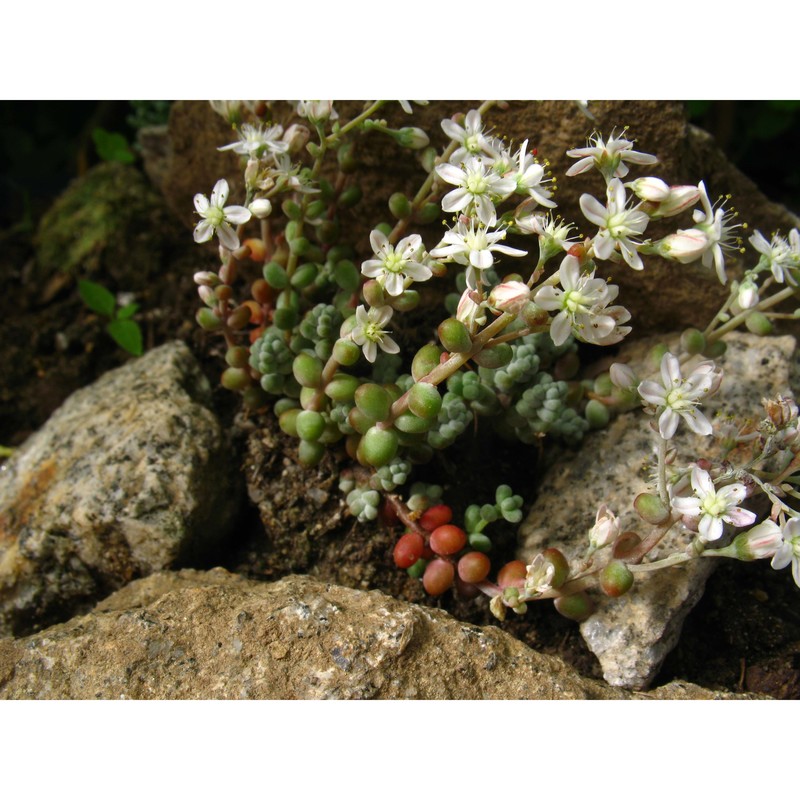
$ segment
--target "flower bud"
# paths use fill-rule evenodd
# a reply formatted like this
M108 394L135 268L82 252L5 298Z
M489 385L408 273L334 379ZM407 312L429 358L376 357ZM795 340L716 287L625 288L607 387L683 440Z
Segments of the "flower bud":
M733 550L731 555L740 560L747 561L772 557L781 546L783 539L780 527L774 521L766 520L747 531L738 535L727 549Z
M738 288L737 303L742 310L752 308L759 302L758 288L754 281L746 277L742 282Z
M249 204L248 209L255 218L260 219L265 219L271 214L272 208L272 204L268 198L257 198Z
M219 277L216 273L209 271L201 271L194 274L193 278L195 283L200 286L215 287L221 283Z
M698 186L672 186L668 197L659 204L657 211L652 218L660 218L674 216L682 212L696 203L700 196L700 191Z
M642 200L654 203L660 203L670 197L670 187L661 179L654 177L646 177L635 180L625 185L632 190L634 194Z
M206 285L202 285L198 287L198 294L201 300L209 307L213 307L217 304L217 299L212 288Z
M520 313L529 300L530 294L530 290L525 283L518 281L508 281L495 286L492 290L489 297L489 303L494 309L516 315Z
M392 134L396 141L402 146L410 149L417 150L425 148L430 144L429 138L423 130L417 127L403 127Z
M697 229L680 230L676 233L667 236L655 245L657 252L664 257L685 264L692 263L701 257L709 247L708 235Z

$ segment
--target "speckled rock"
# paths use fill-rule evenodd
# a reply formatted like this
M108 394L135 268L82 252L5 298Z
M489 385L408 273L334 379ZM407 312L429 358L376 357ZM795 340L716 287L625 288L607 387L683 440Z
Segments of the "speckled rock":
M607 428L587 436L578 454L564 454L549 471L540 487L538 499L521 528L519 558L529 561L546 546L560 547L570 559L581 556L598 506L604 501L620 517L623 530L642 530L643 524L630 505L635 495L654 489L648 481L654 461L655 436L642 414L633 412L621 415ZM630 593L615 601L598 593L599 610L581 625L581 634L602 665L604 678L613 685L639 689L647 686L678 639L683 620L701 597L707 578L717 562L706 559L639 576ZM729 334L727 352L720 362L725 374L719 393L704 406L710 419L719 408L743 417L760 416L762 397L790 390L796 342L792 336L759 338L750 334ZM694 435L682 422L673 441L681 458L704 457L714 460L719 454L710 438ZM689 539L675 530L652 553L653 558L689 543ZM636 350L644 353L643 341Z
M593 101L590 106L593 121L572 101L513 101L504 109L494 108L485 116L486 125L517 144L526 138L550 164L554 176L558 177L557 210L566 219L575 222L585 235L591 232L578 204L584 191L599 197L604 190L603 180L595 170L569 178L564 173L575 161L565 155L568 149L584 146L587 138L595 129L607 135L628 125L639 150L657 155L660 163L651 172L674 184L705 182L711 197L730 193L741 220L769 235L778 228L786 234L799 220L779 204L771 203L750 180L731 164L708 134L688 124L682 102L637 100L633 101ZM712 271L697 265L680 266L649 256L644 274L606 261L603 268L620 288L620 297L636 321L633 336L676 330L712 316L728 295ZM237 156L215 149L232 141L230 126L203 101L173 103L169 123L171 145L163 187L167 203L188 227L196 223L192 198L196 192L208 193L220 176L229 179L232 199L241 192L242 174ZM425 176L416 159L383 135L368 135L358 139L359 179L365 199L354 209L343 214L342 225L346 237L365 259L371 252L368 235L377 223L388 220L387 202L393 191L415 194ZM480 101L436 101L425 107L415 106L413 116L406 115L397 104L386 105L378 114L393 126L416 125L427 131L433 145L440 148L447 140L439 125L443 118L480 106ZM758 259L750 248L744 257L732 252L725 256L732 279ZM689 214L647 229L654 237L691 224ZM442 232L440 221L419 230L429 248L435 247ZM342 120L352 118L363 108L361 102L336 103ZM289 114L289 105L277 103L276 121ZM510 243L530 250L530 239L522 238ZM647 174L635 167L630 178Z
M135 578L191 559L225 534L238 506L237 472L225 436L213 412L208 408L210 388L191 352L181 341L163 346L105 375L91 385L74 393L26 443L0 468L0 633L18 635L65 618Z
M683 683L670 684L652 693L635 695L580 676L556 657L541 655L495 627L481 628L456 621L444 612L404 603L375 591L365 593L293 575L275 583L257 583L216 569L206 573L190 571L154 575L129 585L100 604L93 612L24 639L0 639L0 698L81 699L108 698L184 699L622 699L632 697L704 699L734 697Z

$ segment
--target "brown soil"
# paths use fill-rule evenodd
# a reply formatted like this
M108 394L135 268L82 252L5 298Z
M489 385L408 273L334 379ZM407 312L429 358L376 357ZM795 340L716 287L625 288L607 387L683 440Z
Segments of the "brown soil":
M215 394L216 411L240 433L243 473L251 497L235 542L210 565L219 564L252 577L271 580L291 572L302 572L356 588L380 589L396 597L444 608L457 617L478 624L496 624L484 598L465 600L450 594L436 600L425 596L420 583L394 567L390 552L401 530L357 523L349 516L336 486L340 461L330 454L317 469L307 470L297 464L294 444L278 430L271 412L249 415L239 414L234 396L220 388ZM44 288L29 281L34 250L29 234L0 233L0 340L5 348L0 363L0 445L20 445L70 393L130 358L104 333L102 322L81 303L74 279L58 279ZM656 683L680 678L711 688L760 692L780 698L800 698L800 603L789 571L775 572L766 564L724 563L711 578L703 600L691 614L678 647L668 658ZM192 320L198 304L191 274L214 263L208 252L192 243L191 232L175 224L164 234L172 243L168 261L154 270L138 298L147 349L178 337L189 343L212 382L218 385L223 353L217 340L202 334ZM495 450L485 447L480 432L435 461L419 479L444 484L457 514L480 493L485 483L487 496L501 480L520 491L523 484L533 487L537 454L529 448L513 447ZM559 616L549 603L535 604L524 617L509 619L500 626L540 651L559 655L588 676L601 677L598 663L584 644L576 625ZM494 538L497 546L496 564L513 557L514 531L497 527Z

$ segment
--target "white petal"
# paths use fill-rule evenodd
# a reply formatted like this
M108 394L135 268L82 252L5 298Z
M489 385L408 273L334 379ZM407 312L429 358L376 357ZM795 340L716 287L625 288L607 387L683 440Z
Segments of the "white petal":
M670 439L675 435L680 418L676 412L669 408L666 407L659 418L659 433L663 439Z
M388 239L384 233L378 229L374 229L370 234L370 243L375 253L380 253L384 246L388 244Z
M441 201L442 209L446 212L451 212L463 210L470 202L473 196L463 188L457 188L444 196Z
M443 164L436 167L436 172L439 177L446 182L455 185L460 185L465 181L466 177L464 170L451 164Z
M222 245L230 250L236 250L239 246L239 240L233 228L228 223L223 221L217 228L217 235Z
M210 200L210 205L222 208L224 205L229 193L229 185L225 179L220 179L215 185Z
M585 192L580 199L579 204L584 215L587 219L600 227L605 227L608 212L607 208L600 203L597 199Z
M209 202L206 196L199 193L194 196L194 205L198 213L204 216L204 212L209 208Z
M561 312L553 319L550 330L551 337L555 345L559 346L565 342L569 337L572 330L570 320L566 312Z
M691 409L693 410L681 412L681 415L685 420L690 429L695 433L699 435L706 436L710 435L713 431L713 427L706 417L700 412L695 409Z
M383 351L390 354L397 354L400 350L399 346L393 339L388 336L383 336L380 342L380 346Z
M250 220L252 216L252 214L248 208L241 206L229 206L224 208L225 217L227 221L236 224L244 224Z
M387 272L385 279L385 289L390 296L398 296L402 294L404 290L404 278L402 274L398 273L393 273Z
M195 243L202 243L208 241L212 238L214 231L213 225L207 220L203 219L198 223L194 229L193 235Z

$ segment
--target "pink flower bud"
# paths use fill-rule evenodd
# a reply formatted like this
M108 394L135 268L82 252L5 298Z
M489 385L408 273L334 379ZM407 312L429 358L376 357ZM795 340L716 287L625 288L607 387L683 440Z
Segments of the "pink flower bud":
M784 541L780 527L774 522L766 519L764 522L737 536L731 546L736 555L735 557L741 560L752 560L773 557Z
M675 234L667 235L657 246L658 252L665 257L686 264L698 260L708 248L710 243L706 234L697 229L680 230Z
M518 281L510 281L501 284L493 288L489 297L489 303L495 309L513 314L517 314L521 311L528 301L530 296L530 290L525 283Z
M671 186L668 198L662 201L658 207L657 213L656 217L667 217L676 215L695 204L698 200L700 196L700 189L696 186Z

